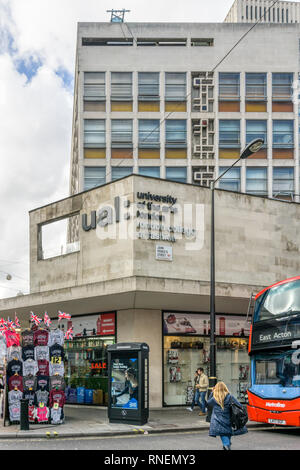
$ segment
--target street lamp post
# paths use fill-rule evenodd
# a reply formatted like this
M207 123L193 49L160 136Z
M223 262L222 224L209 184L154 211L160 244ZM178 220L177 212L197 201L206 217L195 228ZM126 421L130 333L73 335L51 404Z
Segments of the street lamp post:
M211 182L210 186L211 192L211 242L210 265L210 368L209 387L210 391L217 383L216 370L216 344L215 340L216 334L215 303L215 217L214 196L215 184L231 169L242 159L245 159L260 150L264 144L264 140L261 138L257 138L248 144L238 159L218 177L218 178Z

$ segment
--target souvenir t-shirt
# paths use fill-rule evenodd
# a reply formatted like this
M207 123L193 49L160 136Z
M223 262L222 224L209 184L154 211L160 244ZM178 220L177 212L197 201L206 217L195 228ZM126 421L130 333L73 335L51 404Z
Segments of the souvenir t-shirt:
M57 374L63 377L64 375L64 364L62 363L57 364L55 363L50 362L49 370L50 374L50 376L56 375Z
M14 375L8 378L8 385L9 391L13 390L16 388L21 391L23 392L23 380L22 376L18 375Z
M52 330L50 331L49 335L48 346L52 346L56 344L63 346L64 342L64 335L63 331L57 328L58 329Z
M29 421L30 423L34 423L35 421L35 407L36 406L32 405L28 407L28 415Z
M63 361L64 357L64 347L57 343L49 347L50 355L50 361L58 363L57 361L53 361L52 358L61 358L61 361Z
M9 405L9 418L11 422L18 421L20 421L20 401L16 402L13 402L13 403Z
M58 403L59 407L63 407L65 403L65 392L61 390L51 390L50 393L49 404L51 408L55 403Z
M34 334L32 330L26 329L28 330L24 330L21 335L22 335L22 345L23 347L28 346L33 346L34 344Z
M26 361L28 359L33 359L34 361L34 356L35 350L34 352L34 347L33 345L29 345L27 346L23 346L22 351L22 357L23 361Z
M40 376L49 376L49 362L46 360L39 360L37 361L38 365L38 370L37 375Z
M10 361L14 359L21 360L22 360L22 350L20 346L12 346L8 348L7 349L7 360Z
M50 388L51 390L56 389L61 390L65 390L65 381L63 377L59 375L55 375L50 377Z
M23 384L24 390L27 389L31 389L34 391L36 390L37 386L37 380L36 376L30 375L23 377Z
M12 390L8 392L8 400L9 404L11 404L17 402L21 400L23 396L23 392L19 390Z
M37 390L35 393L35 405L39 406L39 403L44 403L47 407L48 403L49 397L49 392L46 390Z
M45 360L49 361L49 347L47 346L36 346L35 349L35 360Z
M38 391L40 389L49 391L49 377L47 376L37 376L37 387Z
M22 375L22 362L19 360L12 360L8 363L7 370L7 374L9 377L15 374Z
M36 418L38 423L47 422L48 422L49 416L49 410L46 406L42 407L41 408L40 406L36 408L35 415Z
M4 336L5 334L7 348L11 347L12 346L20 346L20 334L16 333L16 332L11 330L8 330L3 332Z
M51 408L50 413L51 424L62 424L63 422L63 413L62 408L58 407L54 407L56 408Z
M49 333L47 330L43 329L39 329L35 331L34 332L34 345L37 346L46 346L48 345L48 341Z
M31 359L27 359L27 360L23 362L23 374L24 376L31 375L36 375L36 374L38 370L37 362Z
M23 398L29 400L29 404L28 402L29 407L34 405L35 399L35 392L32 390L25 390L23 394Z

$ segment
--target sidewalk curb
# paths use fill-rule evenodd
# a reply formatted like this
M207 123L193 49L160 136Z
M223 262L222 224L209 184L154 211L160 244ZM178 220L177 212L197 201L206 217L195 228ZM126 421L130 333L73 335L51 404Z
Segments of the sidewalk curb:
M137 433L136 430L113 431L85 432L67 432L58 433L55 438L52 433L50 437L45 433L35 433L28 431L22 431L0 434L0 440L19 439L41 439L56 440L66 438L74 438L97 437L113 437L122 436L127 437L135 435L140 436L145 435L144 432L149 433L145 436L152 434L152 435L166 433L179 433L188 432L207 431L209 428L209 424L203 426L185 427L181 427L173 428L175 427L166 428L168 427L153 429L146 429L138 428L140 429ZM265 424L250 423L246 428L257 428L266 427Z

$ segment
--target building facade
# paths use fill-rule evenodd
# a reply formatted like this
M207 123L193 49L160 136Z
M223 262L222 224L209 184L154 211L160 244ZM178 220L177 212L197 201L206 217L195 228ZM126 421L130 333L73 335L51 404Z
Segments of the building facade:
M103 23L79 23L77 41L70 188L72 194L112 181L131 173L208 186L211 179L233 163L247 143L257 137L264 137L265 147L246 161L241 161L220 183L220 188L236 190L245 193L299 200L299 121L298 116L299 24L260 24L223 60L227 53L250 28L247 24L219 23L215 24Z
M296 1L279 1L274 4L274 0L235 0L224 21L230 23L255 23L259 21L263 23L275 23L279 24L296 23L300 23L300 4Z
M149 367L150 407L185 405L189 404L195 368L202 367L209 374L210 236L210 192L208 188L136 175L132 175L34 210L30 212L30 294L22 296L0 300L0 310L12 319L16 312L24 327L28 327L31 310L41 316L45 310L55 323L59 310L71 314L71 319L59 323L65 330L73 325L75 338L65 343L66 362L65 367L69 402L104 404L107 391L107 346L116 342L145 342L150 346ZM300 269L299 252L300 204L275 200L223 190L216 190L216 316L217 378L226 382L232 392L243 401L249 377L249 362L247 353L250 319L247 315L250 296L277 281L297 275ZM68 243L68 227L75 219L78 226L78 240Z

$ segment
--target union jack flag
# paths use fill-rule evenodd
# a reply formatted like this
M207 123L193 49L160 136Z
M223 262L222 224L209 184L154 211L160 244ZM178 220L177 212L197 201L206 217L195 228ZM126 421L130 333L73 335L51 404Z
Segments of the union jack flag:
M7 324L8 329L15 329L16 327L15 323L8 317Z
M20 328L21 327L20 324L19 320L16 314L15 315L15 322L14 320L15 327Z
M30 314L31 312L31 321L35 323L35 325L39 325L42 321L42 319L40 318L31 311Z
M2 318L0 320L0 327L6 327L7 325L7 321Z
M45 312L44 317L44 323L48 328L52 322L47 312Z
M73 338L73 327L69 328L65 334L64 338L68 340L72 340Z
M64 312L58 311L58 316L59 320L58 321L62 320L63 319L71 319L71 315Z

